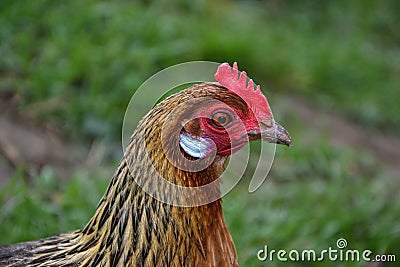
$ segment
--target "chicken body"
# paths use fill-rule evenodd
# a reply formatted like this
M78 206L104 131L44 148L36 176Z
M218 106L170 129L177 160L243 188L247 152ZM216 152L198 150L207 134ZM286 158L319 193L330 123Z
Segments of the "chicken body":
M208 119L202 122L197 119L183 120L191 114L201 115L211 109L214 104L212 99L237 109L239 114L250 114L245 103L241 98L218 83L203 83L189 88L171 96L158 104L142 119L132 136L130 142L105 194L99 203L94 215L82 230L34 241L0 247L0 266L169 266L239 266L234 244L223 217L219 183L213 183L223 172L225 162L229 155L226 151L230 149L234 152L234 146L227 148L225 144L217 138L213 131L207 132L207 127L201 123L210 123L220 130L215 124L225 122L219 113L214 123ZM183 154L189 165L197 162L196 153L182 145L183 135L195 138L212 139L216 143L213 160L206 168L195 172L171 164L171 159L179 161ZM185 195L185 201L211 198L216 200L206 204L181 206L170 204L182 200L182 195L175 195L170 189L159 185L153 177L161 177L173 184L186 187L196 187L204 185L213 184L208 190L200 193ZM273 142L289 144L290 138L284 130ZM170 197L169 201L162 201L150 195L144 188L151 188L161 196ZM262 138L260 133L251 132L250 140ZM172 133L163 137L163 132ZM181 103L194 103L186 106Z

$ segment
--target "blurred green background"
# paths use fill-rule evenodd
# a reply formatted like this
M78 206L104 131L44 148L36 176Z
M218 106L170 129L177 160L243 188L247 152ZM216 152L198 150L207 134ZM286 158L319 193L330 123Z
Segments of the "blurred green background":
M292 135L294 144L291 148L277 147L277 154L269 178L256 193L247 193L249 179L244 179L224 200L225 216L237 248L241 266L378 266L363 262L259 262L255 254L266 245L271 249L317 249L336 248L337 238L346 238L349 249L370 250L377 254L395 254L400 262L400 124L400 1L185 1L120 1L106 2L90 0L48 1L17 1L1 0L0 5L0 97L1 119L0 144L2 176L0 194L0 244L31 240L83 227L94 211L122 154L120 146L122 119L130 98L137 87L157 71L177 63L196 60L237 63L266 91L275 117ZM44 147L39 151L49 158L60 157L58 164L23 155L35 146L30 135L37 131L39 138L51 133L61 144L54 157L55 146ZM21 148L13 147L6 137L16 135L6 119L23 133L22 138L29 143ZM394 262L383 266L398 266Z

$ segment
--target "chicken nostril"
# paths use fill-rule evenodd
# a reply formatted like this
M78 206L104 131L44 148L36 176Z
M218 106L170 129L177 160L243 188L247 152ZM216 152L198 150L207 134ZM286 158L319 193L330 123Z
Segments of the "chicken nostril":
M261 127L262 126L264 126L269 128L273 126L275 122L274 121L273 119L267 119L263 120L260 120Z

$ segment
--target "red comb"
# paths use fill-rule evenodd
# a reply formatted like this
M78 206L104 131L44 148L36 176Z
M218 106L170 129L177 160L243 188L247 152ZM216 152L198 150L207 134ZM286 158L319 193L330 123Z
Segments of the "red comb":
M235 93L241 97L259 118L272 117L272 114L268 102L266 98L262 93L258 84L255 90L254 87L254 83L252 79L249 80L247 85L247 75L245 71L239 73L237 62L234 62L232 69L228 63L223 63L219 66L215 75L214 76L218 82L229 90Z

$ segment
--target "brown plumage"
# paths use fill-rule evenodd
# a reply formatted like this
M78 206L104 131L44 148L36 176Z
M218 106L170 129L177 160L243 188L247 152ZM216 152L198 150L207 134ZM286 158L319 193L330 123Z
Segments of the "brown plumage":
M169 97L157 105L143 118L134 132L130 142L105 194L101 200L94 215L82 230L34 241L0 247L0 266L238 266L237 254L230 234L224 221L221 198L210 203L198 206L191 206L191 200L219 196L220 192L218 182L203 194L184 195L188 207L182 207L165 203L150 196L143 188L150 187L173 202L183 197L177 196L168 188L159 186L153 179L158 174L168 181L181 186L194 187L208 184L218 178L224 169L224 164L230 153L235 152L232 144L226 153L226 145L213 134L214 130L223 131L219 126L232 118L226 116L220 110L214 122L208 118L202 122L198 119L193 119L183 123L184 118L192 114L208 112L213 108L212 98L228 105L244 118L254 116L246 102L234 92L217 83L203 83L189 88ZM179 136L183 134L201 141L205 138L212 139L216 144L216 152L212 162L207 168L196 172L186 171L171 164L170 159L178 161L181 155L191 164L196 164L196 153L183 145ZM259 127L257 133L253 128L244 130L249 132L247 140L262 139L270 142L290 144L288 133L275 125L271 116L268 131L274 131L273 136L264 136L266 131ZM162 148L163 138L167 138L165 152ZM245 122L246 127L251 124L249 120ZM162 131L170 133L164 137ZM149 161L143 160L148 155Z

